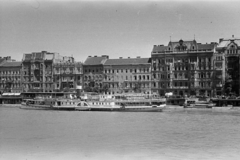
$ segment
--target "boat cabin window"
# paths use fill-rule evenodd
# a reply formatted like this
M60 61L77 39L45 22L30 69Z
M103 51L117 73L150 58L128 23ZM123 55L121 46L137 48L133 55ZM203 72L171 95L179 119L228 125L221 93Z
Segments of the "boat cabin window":
M28 100L29 104L34 104L34 101L29 101Z
M196 102L194 101L187 101L187 104L194 104Z
M81 106L81 102L80 104L79 102L77 106Z
M88 104L86 103L84 103L84 106L88 106Z

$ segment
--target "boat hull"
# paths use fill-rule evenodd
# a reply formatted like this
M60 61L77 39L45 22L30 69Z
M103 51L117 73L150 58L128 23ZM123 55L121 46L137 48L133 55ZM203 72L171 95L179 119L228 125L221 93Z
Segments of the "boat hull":
M31 110L51 110L53 109L49 106L31 106L24 105L20 106L20 109Z
M157 108L92 108L88 111L102 111L117 112L162 112L163 110L163 108L159 108L155 107Z

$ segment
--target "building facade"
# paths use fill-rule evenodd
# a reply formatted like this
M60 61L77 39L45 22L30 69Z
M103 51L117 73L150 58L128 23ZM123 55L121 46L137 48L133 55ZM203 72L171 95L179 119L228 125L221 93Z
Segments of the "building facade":
M119 59L108 59L104 64L104 84L108 86L109 87L108 94L127 93L135 92L142 93L146 93L150 94L151 92L151 59L149 58L139 58L141 57L133 58L124 58L120 57Z
M21 73L21 63L20 61L18 62L10 58L12 57L8 56L6 57L0 57L0 104L17 104L21 103L22 99L21 94L22 90Z
M22 91L21 71L22 67L21 64L23 64L19 61L10 61L9 60L2 62L0 65L0 90L3 94L4 92L15 93L21 93Z
M239 85L240 81L240 71L239 66L240 60L239 62L240 48L240 39L236 38L235 39L233 35L231 38L227 38L223 39L223 38L219 39L219 43L216 48L215 58L215 62L216 78L215 77L216 85L216 91L217 95L225 95L223 94L230 95L239 95L240 91Z
M41 51L43 52L37 52L26 54L23 55L22 66L22 73L23 89L24 87L23 92L33 92L50 93L54 91L55 87L53 67L55 63L64 62L64 60L62 56L57 53L52 53L45 51Z
M84 86L83 84L83 86L85 91L88 92L98 92L102 90L103 88L104 74L103 69L103 65L109 58L109 56L105 55L103 55L99 57L97 56L92 57L90 56L86 59L83 65Z
M83 66L81 62L75 62L73 58L71 57L64 57L62 61L53 64L54 84L54 92L75 92L77 87L78 87L82 88L83 82Z
M213 56L215 49L216 43L206 44L197 43L196 40L184 41L182 39L174 42L170 41L167 46L161 45L154 45L151 55L152 61L152 91L161 95L162 96L171 91L174 95L185 96L195 95L197 96L201 95L208 96L213 96L214 93L212 91L214 84L212 81L214 73L213 66Z
M23 92L51 92L53 89L53 77L52 66L54 59L54 53L51 53L43 51L41 52L36 52L28 54L24 54L23 57L22 64L22 68L23 76L22 74L23 85L24 87Z

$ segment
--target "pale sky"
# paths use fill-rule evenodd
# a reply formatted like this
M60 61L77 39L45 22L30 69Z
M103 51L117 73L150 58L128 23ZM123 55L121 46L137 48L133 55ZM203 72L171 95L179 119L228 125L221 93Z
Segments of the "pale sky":
M94 56L108 55L112 58L125 57L150 57L153 46L162 44L167 45L171 37L172 41L185 40L193 40L195 35L196 41L202 43L218 42L220 38L228 38L232 36L240 37L240 1L219 1L215 0L209 1L146 1L116 1L112 2L102 1L93 1L89 2L83 1L74 1L52 0L48 1L44 0L30 0L26 1L18 0L0 0L0 56L12 56L12 59L21 60L23 53L46 51L59 53L64 56L72 56L78 61L84 61L89 55Z

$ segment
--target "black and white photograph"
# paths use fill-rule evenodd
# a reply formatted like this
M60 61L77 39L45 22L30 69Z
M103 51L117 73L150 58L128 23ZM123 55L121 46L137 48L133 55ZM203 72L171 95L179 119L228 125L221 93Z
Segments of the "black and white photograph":
M0 0L0 160L240 160L240 4L239 0L111 0Z

